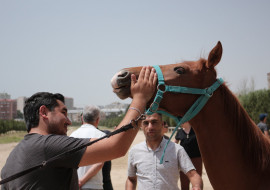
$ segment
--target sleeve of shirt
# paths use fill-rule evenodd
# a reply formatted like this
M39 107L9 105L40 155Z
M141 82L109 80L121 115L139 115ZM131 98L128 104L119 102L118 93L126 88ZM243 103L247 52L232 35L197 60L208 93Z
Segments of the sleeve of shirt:
M188 172L191 170L195 170L195 168L193 164L188 155L183 147L179 145L180 147L178 151L178 160L180 168L181 171L186 174Z
M45 142L45 148L44 152L47 158L46 160L48 160L53 157L57 156L60 154L78 147L89 142L90 139L81 139L64 136L56 135L49 135ZM83 148L71 154L64 155L60 157L52 163L51 167L62 167L73 168L77 169L81 159L86 149L86 147Z
M132 149L129 151L128 158L128 176L131 177L135 177L136 175L136 168L134 164L134 157Z

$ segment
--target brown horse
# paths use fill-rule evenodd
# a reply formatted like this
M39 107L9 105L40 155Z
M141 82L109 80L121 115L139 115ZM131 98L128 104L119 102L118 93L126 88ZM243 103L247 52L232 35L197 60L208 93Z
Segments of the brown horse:
M196 133L203 160L210 182L215 190L234 190L238 189L253 190L263 190L270 189L270 141L261 132L240 104L238 100L232 93L225 84L222 84L213 94L204 107L190 122ZM220 61L222 54L222 46L219 41L210 53L207 60L202 58L196 61L187 61L180 63L160 66L162 73L163 73L166 85L180 86L204 89L210 86L217 80L215 67ZM183 116L198 97L198 95L190 94L182 94L166 92L159 106L159 110L165 110L175 116ZM115 92L122 100L130 96L130 74L134 73L137 77L142 67L135 67L122 70L114 76L111 82Z

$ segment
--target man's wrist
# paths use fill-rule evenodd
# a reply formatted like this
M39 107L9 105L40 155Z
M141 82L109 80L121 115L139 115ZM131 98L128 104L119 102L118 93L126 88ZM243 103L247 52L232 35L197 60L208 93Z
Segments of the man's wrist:
M192 185L192 190L202 190L202 187L199 185L194 185L193 187Z
M192 187L192 190L203 190L199 187Z
M132 102L130 106L130 107L134 107L140 111L142 113L144 113L147 102L145 99L137 98L134 97Z

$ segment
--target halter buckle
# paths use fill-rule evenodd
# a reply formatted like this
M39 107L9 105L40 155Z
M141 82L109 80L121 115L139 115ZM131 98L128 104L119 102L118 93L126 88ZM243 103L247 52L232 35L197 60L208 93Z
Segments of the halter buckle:
M157 102L152 102L149 108L149 111L153 113L156 112L159 106L159 103ZM157 108L154 107L155 105L156 107Z

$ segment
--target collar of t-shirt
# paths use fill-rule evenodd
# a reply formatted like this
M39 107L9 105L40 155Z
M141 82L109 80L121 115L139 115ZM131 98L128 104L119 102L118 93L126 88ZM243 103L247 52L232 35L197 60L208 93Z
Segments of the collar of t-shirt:
M89 127L97 129L96 127L90 124L84 124L80 127L85 128Z

